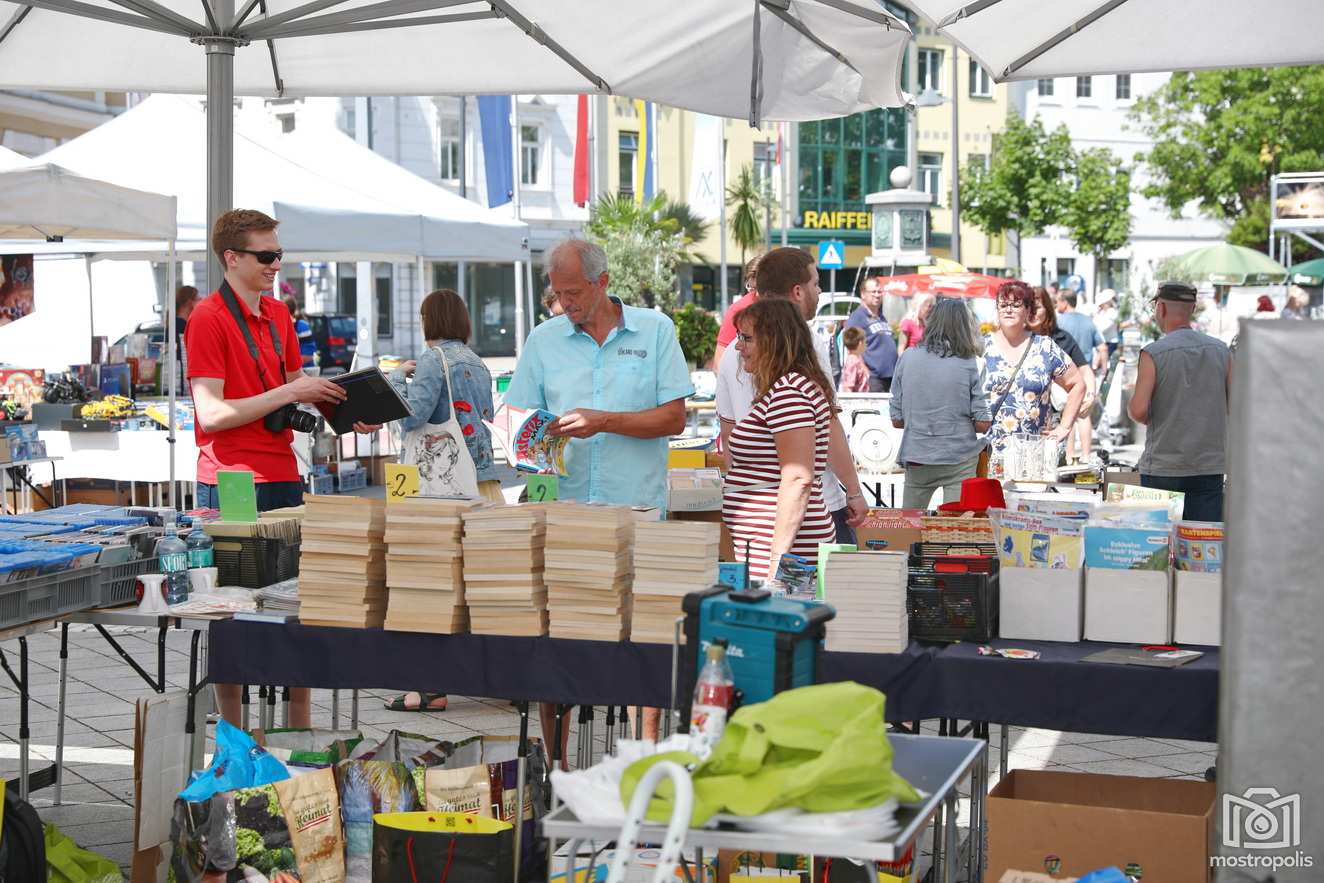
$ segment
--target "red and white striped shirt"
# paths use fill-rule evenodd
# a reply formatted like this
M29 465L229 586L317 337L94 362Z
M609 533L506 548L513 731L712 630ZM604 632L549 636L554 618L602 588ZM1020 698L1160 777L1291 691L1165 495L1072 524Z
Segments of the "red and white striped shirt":
M781 469L774 433L809 427L815 431L814 480L806 512L790 551L815 562L819 543L835 541L835 526L822 498L822 477L827 465L831 412L827 398L815 383L795 371L779 378L744 418L735 424L730 435L732 465L725 482L723 518L731 532L736 560L745 560L747 542L751 577L768 577Z

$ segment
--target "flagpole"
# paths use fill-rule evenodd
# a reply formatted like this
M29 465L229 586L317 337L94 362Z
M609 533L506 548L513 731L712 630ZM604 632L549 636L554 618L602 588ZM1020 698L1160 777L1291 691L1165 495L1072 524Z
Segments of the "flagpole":
M518 222L521 218L521 137L518 110L518 95L514 93L511 97L511 129L513 178L512 187L512 201L514 217ZM522 355L526 334L527 318L525 313L524 276L523 261L515 261L514 266L515 332L515 350L517 359Z
M725 162L725 118L719 117L718 161L719 199L720 210L719 219L719 270L722 313L725 314L729 306L728 286L726 269L727 257L726 173Z
M779 155L782 184L781 193L781 247L788 247L789 209L789 189L790 185L789 172L789 164L787 160L789 124L782 122Z

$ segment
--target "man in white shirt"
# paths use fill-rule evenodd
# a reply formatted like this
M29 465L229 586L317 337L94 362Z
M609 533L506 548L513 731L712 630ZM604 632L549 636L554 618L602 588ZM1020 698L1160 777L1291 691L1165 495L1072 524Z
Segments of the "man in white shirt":
M868 511L843 428L834 413L829 444L828 465L822 480L823 502L833 517L839 543L856 543L854 527L862 522ZM784 247L773 249L760 259L757 270L756 288L760 297L781 297L795 302L806 322L813 319L817 310L820 292L817 268L812 257L802 249ZM754 388L749 374L742 369L740 359L722 359L719 365L716 404L720 423L723 451L729 451L729 436L734 425L748 414L754 404ZM831 377L828 342L818 335L812 335L819 362L826 376Z

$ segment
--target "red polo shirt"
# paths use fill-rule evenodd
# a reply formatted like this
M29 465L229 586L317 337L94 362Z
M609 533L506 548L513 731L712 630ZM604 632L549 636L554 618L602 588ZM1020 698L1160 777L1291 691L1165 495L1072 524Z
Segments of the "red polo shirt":
M746 293L729 306L720 328L717 339L718 346L730 347L736 339L737 333L736 323L740 313L757 299L757 292L750 291Z
M240 399L260 395L264 389L242 333L218 292L214 292L198 304L190 316L185 332L189 378L212 378L224 380L224 398ZM258 483L300 480L291 444L294 433L288 429L278 434L266 430L261 419L246 425L213 433L206 431L195 419L195 436L199 452L197 482L215 485L217 470L252 470ZM287 371L302 371L302 362L296 330L287 307L274 297L260 297L260 316L252 315L240 299L240 305L262 358L267 382L272 388L284 384ZM273 320L280 336L284 362L282 367L275 351L269 320Z

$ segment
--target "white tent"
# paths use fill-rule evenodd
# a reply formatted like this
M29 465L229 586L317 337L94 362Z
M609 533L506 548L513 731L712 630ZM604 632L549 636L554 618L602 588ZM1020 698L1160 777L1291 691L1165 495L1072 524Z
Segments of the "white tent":
M332 128L298 137L243 130L235 135L235 204L261 210L279 219L281 244L293 259L412 261L416 259L516 261L527 258L527 225L499 212L476 205L397 166ZM42 160L128 187L158 189L178 196L179 253L200 258L208 252L205 191L206 117L194 99L158 94L106 123L43 155ZM121 249L88 244L87 250L107 254Z
M1316 36L1324 29L1324 4L1316 0L1280 0L1255 6L1232 0L1149 0L1140 3L1121 0L912 0L908 4L962 46L998 81L1083 75L1262 66L1317 64L1324 60L1324 50Z
M28 163L28 159L21 154L0 145L0 170L17 167Z
M177 198L84 177L51 163L38 163L0 171L0 237L11 240L30 239L45 241L74 239L166 241L168 256L168 290L174 289ZM169 398L169 437L171 446L169 502L175 502L174 456L176 393L176 342L174 310L168 310L167 338Z

